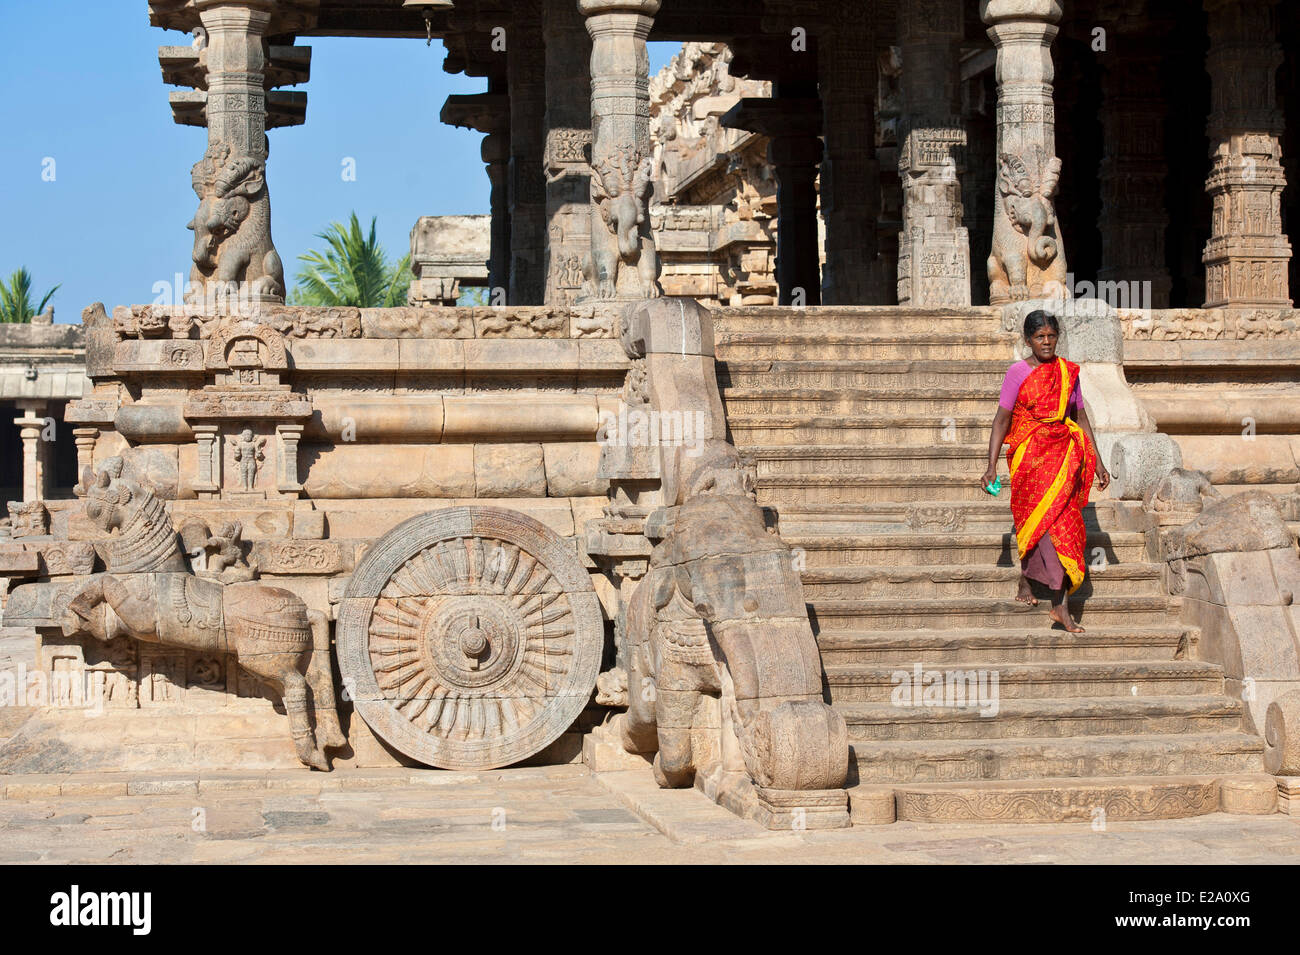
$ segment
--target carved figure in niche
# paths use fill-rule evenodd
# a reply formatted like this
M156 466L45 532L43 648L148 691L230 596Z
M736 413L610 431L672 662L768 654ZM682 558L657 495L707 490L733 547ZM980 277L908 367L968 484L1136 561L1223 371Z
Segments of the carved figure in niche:
M212 533L206 522L200 519L191 519L180 528L181 539L197 573L201 576L215 577L225 583L234 583L254 579L255 570L244 557L244 543L242 539L242 523L238 521L224 522L216 533Z
M626 146L592 164L591 195L601 214L592 218L592 248L583 265L589 296L605 300L617 298L621 283L637 298L655 298L661 294L658 284L659 264L652 237L647 227L648 201L654 187L654 164L651 158L641 156L636 147Z
M770 790L836 789L843 786L847 770L847 729L842 717L822 701L820 663L815 659L791 660L788 653L796 647L814 645L798 575L788 545L769 532L754 497L754 476L726 441L710 441L688 481L672 532L654 548L646 576L630 599L626 621L629 646L628 705L623 744L629 752L655 752L654 773L661 787L689 786L699 772L743 770L758 786ZM718 698L724 727L730 726L738 742L740 765L735 765L701 707L707 697Z
M188 226L195 234L191 275L192 291L186 301L191 304L202 303L214 297L240 291L257 300L284 298L284 280L282 263L272 241L269 197L265 180L265 161L235 154L228 143L210 145L204 158L192 168L192 184L201 204Z
M330 767L325 750L347 745L337 719L329 641L329 623L323 614L311 610L291 591L251 582L229 584L191 574L167 509L149 487L122 477L122 459L114 458L96 475L87 468L81 481L87 489L84 514L109 536L108 573L92 578L68 604L61 626L66 637L87 637L106 642L125 636L146 644L197 650L206 657L229 653L249 671L281 693L297 754L302 763L327 772ZM151 698L158 699L167 688L153 685ZM315 729L310 720L309 700L316 711Z
M246 491L254 491L260 462L265 459L264 449L267 438L255 438L251 429L246 428L241 433L235 446L234 457L238 465L242 488Z
M1066 266L1052 200L1059 182L1061 161L1054 156L1041 164L1044 171L1040 181L1023 157L1003 153L1000 159L998 186L1003 214L995 217L992 251L987 263L991 303L995 304L1066 292Z
M40 501L9 501L8 506L11 521L9 537L19 538L45 536L49 534L49 516L47 507Z

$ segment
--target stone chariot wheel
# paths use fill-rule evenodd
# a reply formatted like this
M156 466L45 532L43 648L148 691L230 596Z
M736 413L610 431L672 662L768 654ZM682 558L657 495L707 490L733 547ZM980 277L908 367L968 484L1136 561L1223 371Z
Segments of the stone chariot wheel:
M341 674L359 715L380 738L414 761L445 769L485 769L509 765L541 751L570 727L591 697L603 653L604 627L597 595L572 546L538 521L508 509L474 506L435 511L406 520L374 543L356 569L338 612L337 641Z

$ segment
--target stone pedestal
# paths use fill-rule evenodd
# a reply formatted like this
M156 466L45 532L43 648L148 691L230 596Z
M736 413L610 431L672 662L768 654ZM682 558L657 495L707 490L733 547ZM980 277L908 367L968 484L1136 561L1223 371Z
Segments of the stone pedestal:
M971 305L969 237L962 223L961 177L965 170L966 136L960 120L960 72L957 49L963 34L960 0L942 0L923 9L907 4L899 6L899 40L902 52L901 97L903 105L899 167L903 193L903 228L899 236L898 303L909 306L965 307Z
M646 42L661 0L578 0L592 44L591 81L592 176L591 181L591 253L587 263L583 299L635 301L660 296L659 267L648 208L654 175L649 128L648 54Z
M1280 201L1286 182L1281 157L1282 114L1276 99L1276 73L1283 60L1283 50L1277 40L1275 0L1205 0L1211 43L1207 61L1212 87L1212 104L1207 129L1211 144L1211 170L1205 186L1213 201L1211 235L1202 258L1206 269L1206 307L1290 307L1288 271L1292 248L1282 231Z
M1055 155L1054 69L1050 49L1062 11L1060 0L981 0L981 14L997 52L998 103L997 122L998 172L993 242L988 264L991 304L1000 305L1016 300L1067 295L1065 253L1053 202L1059 180L1061 162Z
M508 300L510 305L537 305L543 302L545 291L545 262L547 206L544 167L546 91L545 76L546 69L540 0L522 0L512 5L514 19L509 38L507 71L510 102L510 121L509 200L511 237L510 250L511 262Z
M571 305L582 292L582 262L590 250L591 237L590 164L588 155L591 144L590 76L589 71L591 43L574 0L545 0L543 18L546 58L545 166L547 235L545 304Z

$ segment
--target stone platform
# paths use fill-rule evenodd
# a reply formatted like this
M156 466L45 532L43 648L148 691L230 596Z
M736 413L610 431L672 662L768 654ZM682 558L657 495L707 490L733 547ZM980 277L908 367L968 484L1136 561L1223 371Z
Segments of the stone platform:
M580 765L470 773L395 769L362 773L124 774L10 777L0 800L0 863L235 863L262 864L556 862L579 864L783 863L906 864L1072 863L1077 864L1286 864L1300 861L1300 818L1278 814L1265 817L1216 814L1190 819L1149 822L1109 822L1102 831L1088 825L932 824L911 823L822 832L770 832L734 816L694 790L661 791L646 774L622 772L596 776Z

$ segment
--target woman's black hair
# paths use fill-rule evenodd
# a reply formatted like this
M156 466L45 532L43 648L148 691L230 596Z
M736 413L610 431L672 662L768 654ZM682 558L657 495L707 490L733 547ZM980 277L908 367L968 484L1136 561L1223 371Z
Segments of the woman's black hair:
M1029 312L1025 318L1023 328L1024 339L1029 339L1040 329L1045 325L1049 327L1059 335L1060 331L1058 319L1053 315L1046 311L1040 309Z

